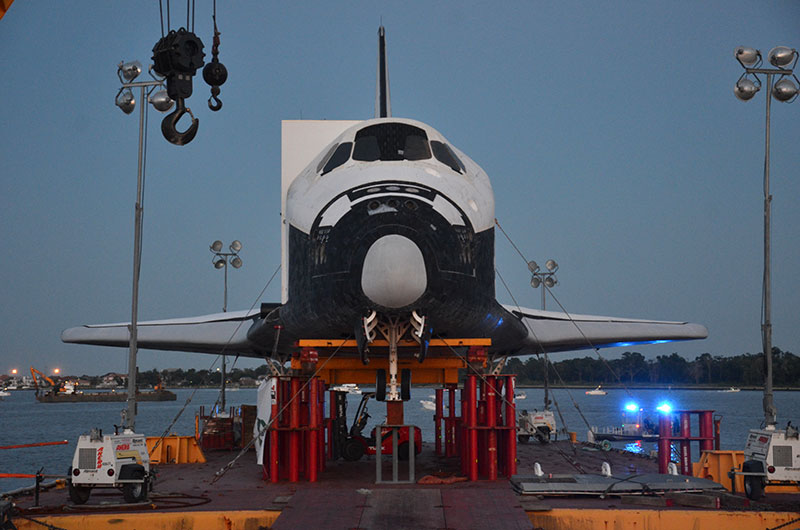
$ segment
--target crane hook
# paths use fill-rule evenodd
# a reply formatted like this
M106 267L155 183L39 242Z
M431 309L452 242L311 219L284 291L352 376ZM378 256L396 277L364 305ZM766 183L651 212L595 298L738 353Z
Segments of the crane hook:
M211 95L208 100L208 105L211 111L219 111L222 107L222 101L218 97L220 90L218 86L212 86L211 91Z
M162 133L166 140L176 145L185 145L192 141L197 133L199 125L199 119L195 118L190 108L186 108L183 97L176 100L176 110L164 117L161 124ZM183 132L177 131L177 124L183 115L188 112L191 118L191 124L187 130Z

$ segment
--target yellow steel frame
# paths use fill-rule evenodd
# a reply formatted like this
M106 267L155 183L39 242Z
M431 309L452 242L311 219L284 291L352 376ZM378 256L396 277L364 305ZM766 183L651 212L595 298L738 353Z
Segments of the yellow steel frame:
M317 375L329 385L347 383L366 384L375 383L376 370L383 369L388 371L389 363L388 355L379 355L377 349L388 348L388 341L379 339L370 343L371 354L369 365L364 365L358 357L329 358L335 351L350 350L357 347L355 340L328 339L302 339L297 342L298 347L317 349L319 354L318 366L320 370ZM449 348L468 346L491 347L491 339L483 338L458 338L456 339L434 339L430 340L427 358L421 363L411 356L401 356L398 361L398 368L412 370L414 384L456 384L458 380L458 370L466 366L465 361L453 353ZM413 340L399 341L398 347L401 351L411 348L415 350L420 346ZM302 364L299 358L295 357L291 362L291 368L300 370Z

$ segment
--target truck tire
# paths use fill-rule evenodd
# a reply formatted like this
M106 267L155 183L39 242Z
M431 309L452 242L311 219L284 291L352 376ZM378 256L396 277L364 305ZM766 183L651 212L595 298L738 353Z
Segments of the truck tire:
M359 461L365 452L363 444L359 441L353 438L349 438L344 444L342 451L342 457L347 461Z
M521 434L519 435L518 436L518 441L522 443L527 443L530 439L530 435Z
M74 485L70 479L68 482L68 489L69 497L72 502L77 505L81 505L86 503L90 496L91 492L91 488L89 487Z
M399 444L398 445L398 460L405 461L409 460L410 453L409 451L410 447L408 442L404 442Z
M757 501L763 496L764 488L764 480L761 476L749 475L744 475L744 488L746 496L751 500ZM763 472L763 466L761 462L753 461L745 461L742 466L742 471L747 472Z
M401 401L410 401L411 397L411 369L402 369L401 374Z
M147 481L146 481L143 473L137 472L133 478L142 480L139 482L123 484L122 489L124 499L128 503L139 503L145 500L148 492Z
M380 402L385 401L386 397L386 369L377 369L376 372L376 380L375 399Z

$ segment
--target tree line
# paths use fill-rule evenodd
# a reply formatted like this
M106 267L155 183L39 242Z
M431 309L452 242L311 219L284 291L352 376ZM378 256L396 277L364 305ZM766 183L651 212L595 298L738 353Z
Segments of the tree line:
M642 385L683 385L742 386L763 386L765 367L764 355L747 353L733 356L713 356L707 352L689 360L676 353L661 355L649 361L640 352L624 352L621 358L605 360L597 356L561 360L553 362L553 355L549 356L550 361L548 378L551 384L584 385L611 384ZM800 387L800 357L773 347L773 382L776 387ZM544 360L538 356L533 356L524 361L518 358L511 358L504 371L516 374L518 384L542 384L544 380Z

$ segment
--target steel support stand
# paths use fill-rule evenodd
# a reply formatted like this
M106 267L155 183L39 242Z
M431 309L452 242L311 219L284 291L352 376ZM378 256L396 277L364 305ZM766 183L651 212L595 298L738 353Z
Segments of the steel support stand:
M498 472L497 443L496 416L496 395L495 384L496 378L493 376L488 376L485 384L486 396L486 424L488 428L487 452L488 454L488 476L490 481L496 481Z
M506 397L505 408L506 441L507 445L506 450L506 476L509 478L517 473L517 448L516 425L515 388L514 377L510 375L506 376L505 393Z
M434 416L435 428L435 455L442 455L442 431L443 409L443 396L444 392L443 389L435 389L435 412Z
M467 379L467 412L468 416L467 423L467 434L468 478L471 482L478 480L478 444L477 421L477 399L476 376L470 375Z
M318 447L318 407L319 403L318 396L318 380L311 380L308 389L309 418L308 445L308 454L307 477L309 482L317 482L318 466L319 462Z
M668 414L662 414L659 420L658 460L658 472L661 474L665 474L668 472L668 468L671 457L671 435L672 425L671 416Z
M680 430L681 434L680 449L680 459L681 475L692 475L691 446L691 417L689 413L684 411L680 413Z
M292 400L289 407L290 446L289 451L289 478L290 482L296 482L299 480L300 450L300 434L299 430L300 424L300 403L298 394L300 390L300 380L296 377L292 377L291 384L290 399Z

